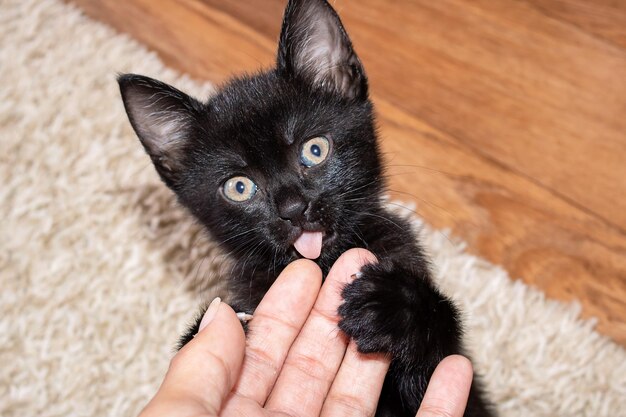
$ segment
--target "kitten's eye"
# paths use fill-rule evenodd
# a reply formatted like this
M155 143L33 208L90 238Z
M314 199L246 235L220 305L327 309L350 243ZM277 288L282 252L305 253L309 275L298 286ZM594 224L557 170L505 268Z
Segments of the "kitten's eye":
M226 197L231 200L236 202L240 202L248 200L252 198L257 191L257 187L255 183L250 179L246 177L242 176L237 176L230 179L224 184L223 188L223 192Z
M302 163L307 167L311 167L319 164L327 158L330 148L329 140L324 137L320 136L311 139L305 142L302 148L300 159Z

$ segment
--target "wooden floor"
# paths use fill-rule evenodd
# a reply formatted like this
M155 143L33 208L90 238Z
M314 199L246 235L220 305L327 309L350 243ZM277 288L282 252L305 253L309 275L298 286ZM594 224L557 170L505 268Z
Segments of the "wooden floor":
M418 213L437 228L451 228L451 235L467 240L471 251L505 267L510 274L542 289L552 298L582 302L585 316L599 318L599 330L626 346L626 1L602 0L425 0L385 2L377 0L336 0L331 3L337 8L367 70L380 121L384 150L390 166L391 187L396 197L416 202ZM272 65L285 0L184 0L74 0L87 14L137 38L160 55L167 64L200 79L221 82L230 75Z

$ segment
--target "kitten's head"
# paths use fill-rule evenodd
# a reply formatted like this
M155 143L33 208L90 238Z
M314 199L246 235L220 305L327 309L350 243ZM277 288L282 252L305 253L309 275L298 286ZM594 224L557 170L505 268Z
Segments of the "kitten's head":
M347 247L359 245L359 224L367 212L378 206L382 186L381 165L364 70L338 17L332 8L323 0L293 0L287 5L279 45L276 68L256 75L233 79L205 104L168 85L147 77L129 74L119 77L121 92L130 121L162 179L207 227L213 236L238 258L251 256L252 262L284 263L300 256L317 259L325 266Z

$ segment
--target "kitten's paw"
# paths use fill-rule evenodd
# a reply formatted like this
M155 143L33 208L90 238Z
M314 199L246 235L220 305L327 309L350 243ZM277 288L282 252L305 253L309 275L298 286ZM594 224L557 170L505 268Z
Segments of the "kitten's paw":
M245 312L237 312L236 315L239 320L242 324L247 323L252 320L254 316Z
M436 364L445 356L460 351L459 343L460 331L457 311L453 304L438 292L430 281L427 271L417 271L382 261L382 262L365 266L352 282L345 287L342 293L344 301L337 311L340 317L339 328L355 341L359 350L364 353L377 352L390 353L394 358L408 365L431 363Z
M416 285L411 283L415 278L405 276L390 265L380 264L372 264L364 267L360 273L356 274L354 281L346 286L342 293L344 300L338 311L340 317L339 328L356 341L359 350L364 353L377 352L395 353L407 347L407 332L411 331L415 323L415 316L417 312Z

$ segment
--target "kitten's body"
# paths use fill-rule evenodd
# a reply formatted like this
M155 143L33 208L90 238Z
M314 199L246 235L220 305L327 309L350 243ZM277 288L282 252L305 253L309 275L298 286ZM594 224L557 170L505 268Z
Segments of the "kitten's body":
M426 260L408 223L385 210L381 198L384 187L381 162L365 73L334 10L323 0L293 0L288 4L283 25L276 69L234 80L204 104L173 88L143 76L128 75L120 77L120 86L129 118L163 180L231 255L235 263L230 282L230 302L236 310L252 313L281 270L290 262L300 257L302 235L322 236L323 243L309 243L308 251L322 249L316 261L325 274L340 254L352 247L365 247L376 255L379 263L365 267L361 276L343 290L344 302L340 309L340 328L355 340L362 352L388 352L394 357L380 399L377 416L414 416L434 367L444 356L462 352L460 317L454 305L435 288ZM492 416L475 381L465 416ZM305 153L315 159L321 148L310 147L311 140L321 138L328 154L310 166ZM183 339L183 344L197 332L197 324Z

